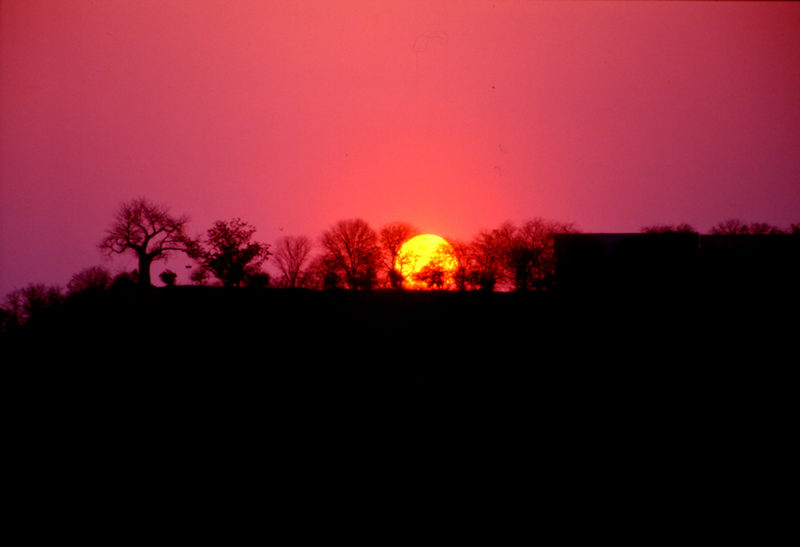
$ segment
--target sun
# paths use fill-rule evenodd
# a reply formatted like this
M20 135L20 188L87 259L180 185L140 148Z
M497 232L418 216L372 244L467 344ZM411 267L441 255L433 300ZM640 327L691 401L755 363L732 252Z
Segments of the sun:
M395 267L403 277L403 287L413 289L444 289L453 285L458 264L453 247L442 237L432 234L422 234L407 240L401 247L396 260Z

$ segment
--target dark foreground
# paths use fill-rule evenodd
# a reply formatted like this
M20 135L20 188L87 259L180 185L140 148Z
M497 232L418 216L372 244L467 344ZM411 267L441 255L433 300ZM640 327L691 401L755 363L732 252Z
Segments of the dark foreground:
M635 499L677 500L693 518L729 509L762 494L763 485L783 481L796 408L796 297L781 292L599 295L263 291L181 287L147 293L99 294L64 308L40 324L3 340L11 428L20 436L15 446L35 471L32 482L63 485L62 494L85 485L101 497L120 487L143 496L156 480L204 499L208 492L248 486L280 490L290 505L311 488L340 492L365 474L398 491L419 488L422 475L451 495L470 497L470 492L518 484L527 495L545 493L551 507L573 502L576 492L599 509L622 496L640 519L649 513ZM432 500L418 499L421 508Z

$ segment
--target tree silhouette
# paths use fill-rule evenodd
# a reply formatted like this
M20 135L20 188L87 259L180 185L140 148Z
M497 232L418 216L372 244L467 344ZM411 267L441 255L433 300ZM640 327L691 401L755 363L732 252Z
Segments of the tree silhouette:
M495 233L496 244L501 248L505 277L512 282L516 290L521 291L535 289L540 290L544 288L548 279L552 278L555 272L554 241L554 235L558 233L572 233L576 231L573 225L539 218L535 218L526 222L522 226L516 227L510 223L503 224Z
M393 222L383 226L380 231L380 239L384 269L385 269L389 283L392 288L398 289L402 288L403 277L397 268L397 260L400 249L405 242L413 236L417 235L418 231L412 225L402 222Z
M110 290L122 292L126 291L138 285L138 272L135 270L131 272L122 272L115 276L111 281Z
M662 233L698 233L689 223L681 223L677 225L671 225L667 224L661 225L651 225L642 227L640 231L643 233L655 234Z
M728 219L720 222L711 229L711 234L716 235L745 235L749 233L749 228L747 224L738 219Z
M32 283L23 288L13 291L6 296L6 308L13 323L20 326L30 324L46 311L60 304L64 299L60 288L39 283Z
M156 205L143 198L123 203L117 213L113 224L106 236L100 244L100 248L109 254L120 254L128 252L135 254L138 259L138 284L143 287L151 287L151 277L150 270L153 262L164 259L172 252L184 252L191 255L196 247L196 243L186 235L185 230L188 220L187 216L173 217L165 207Z
M271 278L267 272L262 271L258 271L248 275L245 280L245 285L250 288L256 288L261 289L269 287Z
M398 261L405 276L404 282L406 286L410 286L414 288L443 289L454 284L458 266L458 262L451 244L445 240L432 248L425 248L421 254L416 248L405 249L401 252Z
M85 269L73 275L67 286L68 295L72 295L91 291L103 291L109 288L112 282L112 277L108 270L100 266L95 266Z
M748 224L738 219L728 219L718 223L711 230L711 235L745 235L749 234L758 235L773 235L791 233L793 226L789 228L788 232L778 227L762 222L756 222Z
M205 243L208 249L196 252L197 258L204 268L213 274L227 287L242 285L248 278L261 272L261 266L270 256L269 245L251 240L256 228L238 218L227 221L217 221L212 228L208 230Z
M194 285L204 286L207 284L209 275L208 271L202 266L193 270L190 275L190 279Z
M303 285L304 281L305 273L303 269L310 256L312 249L312 242L307 236L284 236L277 241L274 257L282 276L281 282L281 286L294 288Z
M754 234L773 235L786 233L785 231L778 227L771 225L767 223L761 223L758 222L749 224L749 233Z
M470 244L459 240L449 239L452 248L458 264L454 277L454 282L457 289L463 291L467 290L471 286L470 281L470 272L472 269L471 264L472 258Z
M314 258L308 269L308 283L312 286L318 289L326 290L342 288L343 282L340 273L340 268L338 263L338 259L327 252Z
M370 289L374 284L380 263L380 250L376 233L363 219L342 220L323 233L321 242L325 250L324 261L338 273L350 289Z
M415 274L413 276L416 281L424 283L429 288L438 289L442 289L447 281L447 273L440 263L432 261L421 270Z
M176 283L177 275L174 271L167 269L159 273L159 278L165 286L169 287L173 287Z
M483 230L470 242L470 270L467 274L471 284L485 291L493 291L503 273L503 264L502 247L500 243L500 234L498 230L489 231Z

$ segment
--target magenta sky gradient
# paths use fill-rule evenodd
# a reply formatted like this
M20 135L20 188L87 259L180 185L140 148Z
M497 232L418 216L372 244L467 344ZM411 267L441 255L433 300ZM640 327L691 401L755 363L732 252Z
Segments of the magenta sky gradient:
M335 220L360 216L376 227L398 219L446 237L468 239L481 229L538 216L575 223L583 231L637 231L645 224L688 222L703 232L729 216L785 226L800 219L800 3L634 2L350 2L2 0L0 18L0 296L31 281L65 285L72 273L102 262L115 271L135 268L133 259L105 263L96 247L120 201L143 195L192 217L192 232L202 233L216 220L238 216L258 227L257 239L271 243L281 234L304 234L315 238ZM170 266L187 282L180 261Z

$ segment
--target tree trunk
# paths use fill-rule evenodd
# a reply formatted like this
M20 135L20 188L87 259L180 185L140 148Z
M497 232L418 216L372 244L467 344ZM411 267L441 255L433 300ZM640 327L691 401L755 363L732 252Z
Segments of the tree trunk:
M151 273L150 273L152 258L145 253L138 253L139 262L138 283L140 287L147 288L151 288Z

